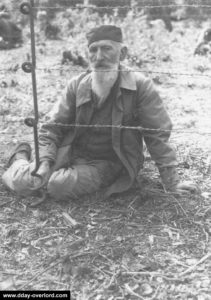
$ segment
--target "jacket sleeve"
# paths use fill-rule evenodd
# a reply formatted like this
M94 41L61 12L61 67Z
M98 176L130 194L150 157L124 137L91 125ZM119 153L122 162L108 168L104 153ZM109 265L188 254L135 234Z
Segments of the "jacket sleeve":
M143 77L139 77L137 81L138 113L139 124L144 128L155 129L155 131L148 130L144 131L144 140L148 150L152 158L155 162L158 168L168 167L177 165L176 156L175 152L168 142L172 128L172 123L164 106L160 97L153 84L151 80Z
M47 160L53 163L55 162L58 148L61 144L63 140L65 134L69 128L67 128L57 125L50 123L71 124L75 122L76 85L76 80L73 79L67 87L65 92L63 96L55 105L50 113L50 118L47 123L43 124L40 130L39 135L40 158L40 162L41 161Z

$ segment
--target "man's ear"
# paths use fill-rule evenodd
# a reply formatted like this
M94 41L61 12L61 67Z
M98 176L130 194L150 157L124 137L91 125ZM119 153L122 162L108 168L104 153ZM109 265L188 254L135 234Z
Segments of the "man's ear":
M123 61L126 57L128 50L126 46L123 46L121 49L120 57L120 61Z

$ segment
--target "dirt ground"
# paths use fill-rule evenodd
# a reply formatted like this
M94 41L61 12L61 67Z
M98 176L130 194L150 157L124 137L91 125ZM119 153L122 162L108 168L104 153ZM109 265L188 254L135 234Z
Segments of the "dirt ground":
M175 23L173 32L169 33L159 24L147 29L145 33L146 41L140 41L135 22L122 24L130 51L145 59L141 66L133 65L136 70L141 71L152 78L160 93L174 124L171 142L177 150L179 175L182 179L195 181L201 190L198 194L178 197L163 192L157 170L149 157L138 179L138 185L126 193L104 200L101 193L85 197L77 201L60 202L49 198L43 203L34 207L30 206L38 198L18 196L7 190L0 181L0 290L71 290L73 299L119 300L124 299L149 299L170 300L174 299L205 300L211 299L211 167L211 57L193 57L193 50L201 27L209 25L183 21ZM0 176L4 172L10 152L16 143L23 140L33 143L33 131L24 125L23 119L33 114L31 76L21 71L21 65L30 53L29 41L26 39L23 47L0 52ZM61 65L62 52L67 46L72 47L72 40L42 41L37 44L37 80L40 120L45 120L45 116L57 99L61 95L68 80L76 73L81 72L82 68L71 64ZM74 48L78 48L81 37L75 40Z

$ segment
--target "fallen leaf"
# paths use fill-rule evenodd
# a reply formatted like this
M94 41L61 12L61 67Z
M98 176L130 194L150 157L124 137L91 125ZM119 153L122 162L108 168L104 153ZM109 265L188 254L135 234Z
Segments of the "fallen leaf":
M153 290L151 286L147 283L144 283L141 285L142 293L144 296L147 296L153 293Z

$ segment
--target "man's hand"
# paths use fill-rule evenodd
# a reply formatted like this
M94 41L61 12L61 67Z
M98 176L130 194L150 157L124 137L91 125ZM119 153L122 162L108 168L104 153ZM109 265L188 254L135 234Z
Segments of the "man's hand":
M160 168L159 171L161 176L162 182L164 187L167 192L171 192L176 194L181 195L192 193L196 193L200 191L199 190L198 186L194 183L190 181L187 181L181 182L177 171L176 167L173 166L171 167Z
M42 176L42 178L43 178L45 182L47 182L50 176L51 171L50 173L51 168L50 163L49 161L45 161L41 162L41 163L37 172L38 175Z
M51 165L49 161L45 161L41 162L41 163L37 172L38 173L36 174L41 176L41 178L35 176L34 179L34 184L36 189L36 186L39 190L39 187L45 185L48 181L51 175Z
M194 193L198 193L199 191L199 187L194 182L188 181L183 181L185 182L180 182L176 185L175 192L179 194L185 194Z

